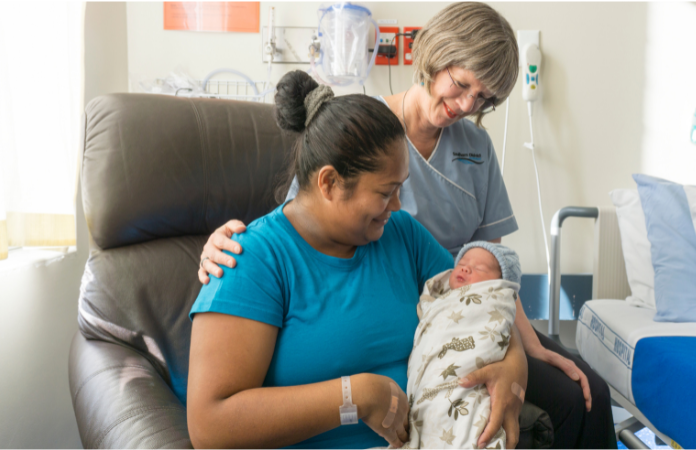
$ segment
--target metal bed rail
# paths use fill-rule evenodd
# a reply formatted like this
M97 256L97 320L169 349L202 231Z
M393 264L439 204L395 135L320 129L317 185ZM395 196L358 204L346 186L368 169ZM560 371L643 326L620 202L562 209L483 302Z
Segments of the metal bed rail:
M563 223L567 218L571 217L592 218L596 220L599 215L599 209L595 207L583 207L569 206L558 210L553 216L550 230L551 238L550 265L551 272L548 280L549 286L549 314L548 333L549 337L568 351L578 356L577 350L566 347L561 343L560 336L560 308L561 286L560 252L561 248L561 228Z

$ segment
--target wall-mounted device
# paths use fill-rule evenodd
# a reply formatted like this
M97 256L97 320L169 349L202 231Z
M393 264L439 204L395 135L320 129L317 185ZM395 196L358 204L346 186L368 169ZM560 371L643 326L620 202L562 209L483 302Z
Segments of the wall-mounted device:
M318 10L319 21L318 26L318 32L307 48L310 55L310 63L311 73L319 83L334 86L346 86L356 83L362 86L368 77L377 56L377 52L373 51L370 59L368 44L370 34L370 28L374 27L376 44L380 42L381 35L377 22L373 19L371 11L363 6L347 3L336 3Z
M272 62L276 51L275 26L274 28L275 16L275 8L270 6L269 11L268 34L263 51L263 53L269 57L269 61Z
M519 59L522 70L522 81L523 85L522 96L526 102L528 112L531 142L526 142L522 145L531 151L535 174L537 187L540 219L542 228L547 264L547 270L549 283L551 283L551 263L547 236L542 205L542 201L539 172L536 160L536 148L534 143L533 114L533 105L540 97L540 77L542 57L539 45L539 30L518 30L517 34L517 38L519 49ZM550 287L548 292L553 292Z
M541 57L541 53L537 44L531 43L527 43L522 52L523 64L523 100L530 102L536 101L539 97Z
M398 46L399 38L398 40L399 27L379 27L380 34L379 41L375 43L375 48L378 49L375 61L375 65L398 65Z
M272 56L272 64L305 63L309 63L310 59L308 50L309 46L317 40L318 30L316 27L281 27L273 26L273 35L269 37L269 27L262 27L262 40L264 48L262 52L263 62L267 64Z
M522 69L523 99L528 102L536 101L539 97L540 93L539 89L541 62L541 55L539 41L540 30L517 30L517 39L519 51L519 62Z
M416 34L422 27L404 27L403 52L403 61L404 65L412 65L413 62L412 57L412 49Z

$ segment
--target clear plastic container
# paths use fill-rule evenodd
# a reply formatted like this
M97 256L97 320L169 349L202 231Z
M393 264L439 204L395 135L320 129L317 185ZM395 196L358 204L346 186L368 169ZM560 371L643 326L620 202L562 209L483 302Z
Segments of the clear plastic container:
M349 3L340 3L323 8L319 10L319 37L321 45L319 65L323 71L325 80L331 85L340 86L346 86L354 83L363 84L374 64L377 52L373 52L371 59L368 50L368 40L371 24L375 28L377 35L376 42L379 42L379 29L371 14L370 10L362 6Z

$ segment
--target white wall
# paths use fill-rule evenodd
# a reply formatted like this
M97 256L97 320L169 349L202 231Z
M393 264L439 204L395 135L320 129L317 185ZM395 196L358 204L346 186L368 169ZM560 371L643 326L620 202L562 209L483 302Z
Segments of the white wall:
M634 187L630 174L641 170L641 152L648 3L524 3L493 3L515 29L539 29L541 33L543 100L535 109L535 139L543 199L544 217L547 227L555 210L568 205L587 206L610 205L608 193L613 188ZM131 89L134 80L164 78L178 66L183 67L195 78L202 78L212 70L222 67L236 68L259 80L266 79L266 66L261 63L261 35L253 33L210 33L163 30L163 7L161 2L128 2L128 52ZM521 100L521 85L519 81L511 97L505 180L521 230L504 240L519 252L524 273L545 272L546 262L531 153L521 145L530 139L526 107ZM563 268L569 272L591 272L592 222L575 219L564 225ZM447 4L422 2L404 3L365 2L377 19L397 19L399 27L424 25L431 16ZM277 26L316 26L319 2L285 3L261 2L261 26L266 25L268 6L275 6ZM503 152L504 106L484 122L501 158ZM377 66L366 84L367 94L389 94L388 67ZM411 83L411 67L402 65L391 69L394 92L404 91ZM307 65L279 65L273 66L272 81L276 82L287 71ZM342 93L362 91L354 87L338 90Z
M71 340L77 329L77 301L81 276L88 253L88 234L82 208L78 207L77 224L78 252L56 263L42 267L30 267L0 274L0 293L4 322L0 329L0 365L2 372L0 379L0 448L80 448L81 444L73 411L68 382L68 353ZM95 96L110 92L127 92L126 3L88 3L85 12L85 104ZM81 206L81 199L78 195L77 204Z
M696 145L690 141L690 132L696 107L696 58L689 56L688 46L696 41L696 2L672 2L668 3L648 3L646 78L643 139L643 156L642 163L643 171L648 174L686 184L696 185Z

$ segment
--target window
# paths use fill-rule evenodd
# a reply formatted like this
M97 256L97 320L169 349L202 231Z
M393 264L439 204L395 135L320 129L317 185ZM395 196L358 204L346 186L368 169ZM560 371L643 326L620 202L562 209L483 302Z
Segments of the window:
M64 2L12 2L3 4L3 11L0 15L0 259L7 259L9 247L40 246L75 246L75 197L77 182L77 158L80 142L80 120L83 107L83 53L84 3Z

